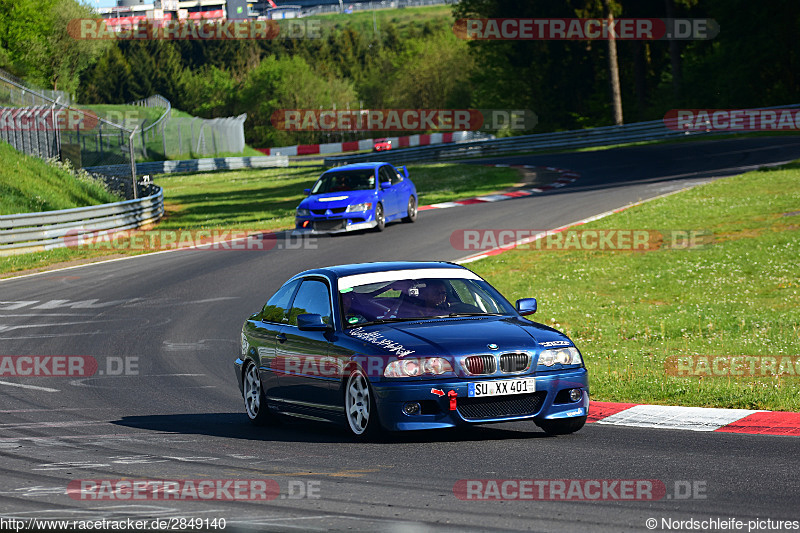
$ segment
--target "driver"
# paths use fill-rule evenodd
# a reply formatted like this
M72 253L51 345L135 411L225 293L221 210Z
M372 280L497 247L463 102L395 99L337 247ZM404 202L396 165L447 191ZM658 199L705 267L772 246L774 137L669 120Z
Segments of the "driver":
M427 282L425 286L420 289L420 296L428 308L441 310L447 308L447 290L445 284L442 280L435 279Z
M418 316L432 316L441 314L449 308L449 304L447 301L447 290L445 282L439 279L427 280L425 284L417 286L419 293L417 300L417 305L413 312Z

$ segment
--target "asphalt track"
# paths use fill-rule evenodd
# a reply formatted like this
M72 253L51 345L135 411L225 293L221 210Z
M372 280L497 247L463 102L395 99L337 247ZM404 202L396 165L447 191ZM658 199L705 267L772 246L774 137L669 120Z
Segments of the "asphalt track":
M548 437L531 423L521 422L477 427L469 431L440 431L393 436L384 443L355 444L337 427L315 423L291 423L278 428L253 428L246 419L230 363L237 355L241 323L290 275L307 268L345 262L430 259L454 260L469 254L450 246L450 233L463 228L554 228L613 208L758 166L800 158L800 141L795 136L659 145L570 154L513 157L481 162L559 166L582 173L576 184L528 198L423 212L415 225L389 225L384 233L320 238L311 249L284 249L289 242L280 240L272 251L223 251L183 250L0 281L0 355L94 356L102 372L89 377L1 377L0 391L0 518L83 520L176 518L226 518L228 530L370 530L393 531L500 530L569 531L648 531L645 520L656 518L656 532L669 530L664 520L726 519L755 520L799 519L797 474L800 446L798 438L616 427L591 424L569 437ZM272 501L98 501L74 499L65 493L70 480L125 479L274 479L282 494ZM661 482L667 493L658 501L618 500L568 501L462 501L453 494L457 481L474 479L647 479ZM292 498L302 489L312 491L313 498ZM120 376L119 362L130 365Z

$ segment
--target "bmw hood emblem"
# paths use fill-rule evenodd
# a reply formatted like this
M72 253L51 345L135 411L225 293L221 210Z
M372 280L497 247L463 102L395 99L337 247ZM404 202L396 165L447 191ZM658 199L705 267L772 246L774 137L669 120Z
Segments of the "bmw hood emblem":
M494 343L491 343L487 345L489 349L493 350L497 350L498 349L498 345Z

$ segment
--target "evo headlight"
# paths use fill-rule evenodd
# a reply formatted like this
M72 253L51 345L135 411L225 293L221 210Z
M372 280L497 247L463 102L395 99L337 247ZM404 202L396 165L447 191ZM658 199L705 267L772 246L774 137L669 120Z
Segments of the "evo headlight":
M368 211L372 209L373 203L366 203L354 204L347 206L346 212L359 212Z
M384 377L417 377L425 374L438 375L453 371L451 364L446 359L439 357L430 357L428 358L412 358L393 361L386 366L384 373Z
M296 211L296 216L301 217L306 217L310 216L310 210L306 208L297 208Z
M557 364L564 366L573 365L582 365L583 363L580 353L575 347L564 347L566 348L547 349L541 352L538 359L538 367L552 367Z

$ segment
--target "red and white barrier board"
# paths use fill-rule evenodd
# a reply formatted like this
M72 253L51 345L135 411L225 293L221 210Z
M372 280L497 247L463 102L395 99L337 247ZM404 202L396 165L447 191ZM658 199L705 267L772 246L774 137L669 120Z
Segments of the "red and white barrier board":
M285 155L289 156L323 154L328 154L366 150L372 150L376 139L363 139L365 140L334 143L317 144L270 148L260 148L257 150L267 155ZM455 142L462 139L464 132L448 132L444 133L421 134L398 137L386 137L385 139L391 141L393 148L403 148Z

